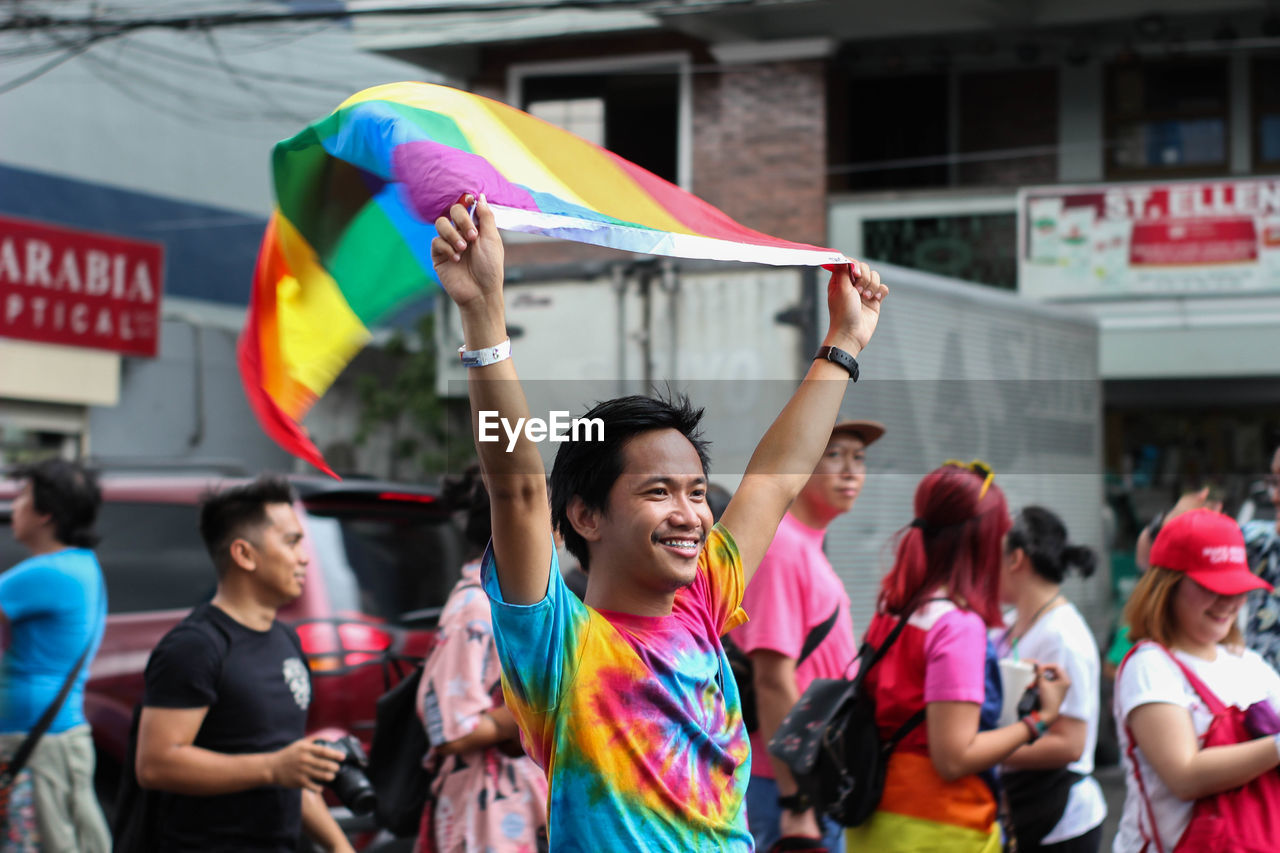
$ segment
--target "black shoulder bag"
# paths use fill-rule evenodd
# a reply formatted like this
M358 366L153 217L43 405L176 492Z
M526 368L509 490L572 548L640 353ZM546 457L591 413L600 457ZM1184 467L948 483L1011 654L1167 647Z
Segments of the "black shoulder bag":
M367 775L377 794L376 812L378 824L400 839L417 836L424 809L429 807L433 774L422 766L422 759L431 746L424 723L417 716L416 699L425 666L425 660L382 695L376 702L376 722L369 755Z
M907 617L902 617L881 646L875 648L865 639L856 658L862 662L854 679L815 679L782 722L768 746L769 752L788 766L799 787L819 811L844 826L857 826L866 821L879 805L889 756L898 743L924 720L924 708L903 723L887 740L882 739L877 725L874 698L861 687L865 676L884 656L906 625Z
M749 733L754 733L758 727L758 715L754 685L754 666L749 654L744 651L727 636L723 640L723 646L739 690L744 724ZM840 604L831 614L821 623L808 632L796 663L797 668L815 651L832 629L840 613Z
M49 728L62 707L77 677L81 671L90 653L95 637L92 631L84 648L65 679L59 691L10 759L0 767L0 830L8 826L9 802L17 776L25 766L39 742Z

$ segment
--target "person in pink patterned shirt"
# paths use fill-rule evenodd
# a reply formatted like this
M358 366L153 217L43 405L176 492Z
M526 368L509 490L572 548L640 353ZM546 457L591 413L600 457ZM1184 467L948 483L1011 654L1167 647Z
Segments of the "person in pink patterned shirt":
M768 753L766 746L776 728L814 678L840 678L855 657L857 650L848 594L822 550L828 524L852 508L864 484L866 472L865 448L884 434L884 426L871 420L837 422L819 463L785 516L756 574L744 593L743 606L751 620L732 631L730 637L752 659L759 726L751 735L754 761L747 793L748 823L758 851L801 849L838 851L844 848L841 827L829 819L819 819L811 805L803 801L787 767Z
M490 605L480 583L480 559L468 561L442 612L437 643L426 663L418 692L418 711L433 747L424 760L435 772L430 803L424 813L414 853L535 853L546 849L547 785L543 773L522 751L516 722L503 703L500 665L494 641ZM465 534L476 558L490 538L490 503L475 465L462 480L447 487L445 499L466 508Z

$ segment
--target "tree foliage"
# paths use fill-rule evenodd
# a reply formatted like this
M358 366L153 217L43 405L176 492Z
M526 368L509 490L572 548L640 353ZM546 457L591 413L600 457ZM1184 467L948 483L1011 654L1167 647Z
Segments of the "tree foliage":
M382 350L382 365L376 375L366 374L358 377L356 389L361 408L354 442L364 447L379 430L388 430L390 437L390 470L394 479L438 472L443 465L447 423L445 402L436 394L435 326L433 314L421 317L412 333L407 334L397 329Z

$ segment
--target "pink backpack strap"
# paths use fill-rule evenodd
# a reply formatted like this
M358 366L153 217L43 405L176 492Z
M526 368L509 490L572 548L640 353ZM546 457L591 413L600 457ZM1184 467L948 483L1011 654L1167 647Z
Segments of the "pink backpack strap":
M1217 716L1225 711L1226 707L1206 685L1180 660L1167 648L1161 645L1153 643L1163 650L1166 654L1179 668L1190 685L1205 703L1211 714Z
M1150 798L1145 787L1136 751L1136 741L1125 716L1123 723L1127 739L1126 755L1133 769L1135 778L1144 807L1146 819L1151 829L1151 836L1147 834L1140 816L1139 822L1139 831L1145 843L1142 849L1143 853L1154 843L1157 853L1164 853L1164 851ZM1117 684L1126 665L1136 650L1146 644L1159 645L1148 641L1141 641L1129 649L1117 670L1116 679ZM1190 675L1186 668L1182 667L1185 673ZM1182 664L1174 658L1175 663Z

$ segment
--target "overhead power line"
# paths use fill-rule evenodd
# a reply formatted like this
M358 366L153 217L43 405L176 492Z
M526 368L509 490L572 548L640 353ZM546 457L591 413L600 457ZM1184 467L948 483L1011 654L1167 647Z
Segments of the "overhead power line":
M43 30L90 28L106 30L116 35L143 29L207 29L219 27L306 21L335 20L379 16L457 16L461 13L482 17L493 13L542 12L558 10L601 11L627 10L659 13L670 12L713 11L721 8L760 5L759 0L621 0L514 0L460 10L456 5L384 6L377 7L300 9L275 12L205 12L168 16L113 17L109 16L70 17L20 12L0 23L0 31Z

